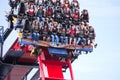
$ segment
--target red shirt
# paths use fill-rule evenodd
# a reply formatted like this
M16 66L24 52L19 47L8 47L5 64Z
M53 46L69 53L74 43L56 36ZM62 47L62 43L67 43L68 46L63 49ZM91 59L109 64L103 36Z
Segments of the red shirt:
M75 31L74 29L71 29L70 34L73 35L74 35Z
M79 19L79 15L78 14L74 14L74 19L77 20Z
M30 9L29 12L30 15L33 15L34 13L34 9Z

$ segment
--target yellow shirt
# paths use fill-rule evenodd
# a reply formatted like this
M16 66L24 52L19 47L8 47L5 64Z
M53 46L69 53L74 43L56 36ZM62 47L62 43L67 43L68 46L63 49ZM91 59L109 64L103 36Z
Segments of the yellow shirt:
M21 38L22 38L22 32L18 32L18 37Z

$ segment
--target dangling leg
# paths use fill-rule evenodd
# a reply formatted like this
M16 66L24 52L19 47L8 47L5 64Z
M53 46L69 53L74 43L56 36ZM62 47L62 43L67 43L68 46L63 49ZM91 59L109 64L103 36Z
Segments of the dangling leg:
M66 35L65 40L65 45L68 44L68 37Z
M73 45L76 46L76 38L74 38L74 40Z
M54 44L54 35L51 35L52 42L51 40L53 46Z
M61 42L62 46L63 44L63 36L60 36Z
M77 45L80 43L81 39L79 36L77 40Z
M59 46L59 39L58 35L55 35L56 41L56 45Z

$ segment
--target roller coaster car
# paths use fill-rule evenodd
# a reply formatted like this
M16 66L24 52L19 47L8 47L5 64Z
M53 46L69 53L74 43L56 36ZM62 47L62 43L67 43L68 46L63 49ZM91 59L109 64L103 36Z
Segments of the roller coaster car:
M67 45L60 44L59 46L55 45L53 45L49 42L40 40L37 42L32 41L34 40L26 39L22 39L22 44L29 45L33 45L40 46L38 47L42 49L43 48L47 49L45 48L47 48L50 54L55 55L59 55L60 57L60 54L63 58L63 56L70 57L78 57L79 55L80 53L81 55L82 50L84 53L85 51L87 55L88 52L92 52L93 51L93 47L91 46L84 46L84 47L81 45L75 45L77 46L67 44ZM63 54L62 52L63 50Z
M80 45L75 45L77 46L66 44L67 45L62 45L56 46L58 45L52 45L50 42L39 40L36 44L42 47L50 47L61 48L65 48L67 50L82 49L83 51L83 47ZM34 40L26 39L22 39L23 43L24 44L28 43L29 44L34 44L33 41ZM84 49L88 48L92 48L92 46L84 46Z

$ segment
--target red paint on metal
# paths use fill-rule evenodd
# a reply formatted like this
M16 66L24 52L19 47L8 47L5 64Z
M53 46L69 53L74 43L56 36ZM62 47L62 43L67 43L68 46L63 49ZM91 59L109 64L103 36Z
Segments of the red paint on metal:
M67 80L65 79L64 78L64 77L62 69L64 66L68 66L70 73L71 78L70 76L71 79L69 80L74 80L74 78L72 70L71 62L66 56L65 60L66 58L66 61L61 61L59 58L61 57L57 56L51 56L48 52L48 50L44 48L43 50L42 48L42 54L38 56L38 59L40 71L40 78L42 78L42 80Z

